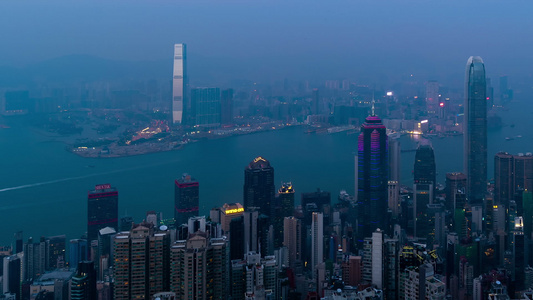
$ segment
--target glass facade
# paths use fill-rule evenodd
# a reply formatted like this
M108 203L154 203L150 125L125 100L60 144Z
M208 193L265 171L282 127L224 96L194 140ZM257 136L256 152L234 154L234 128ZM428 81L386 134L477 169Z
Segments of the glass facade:
M466 67L465 94L465 110L464 114L465 118L464 126L464 169L467 176L467 194L468 202L474 205L481 204L487 189L486 185L487 177L487 110L486 87L486 78L483 60L479 57L472 56L468 60Z

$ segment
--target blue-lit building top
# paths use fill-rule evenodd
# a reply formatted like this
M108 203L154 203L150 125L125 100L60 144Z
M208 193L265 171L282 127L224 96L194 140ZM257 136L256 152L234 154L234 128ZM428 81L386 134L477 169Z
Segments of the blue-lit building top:
M373 115L366 118L365 122L361 125L361 132L358 138L358 224L358 233L359 239L366 237L370 237L373 231L378 228L387 230L387 209L388 161L388 140L385 127L379 117Z

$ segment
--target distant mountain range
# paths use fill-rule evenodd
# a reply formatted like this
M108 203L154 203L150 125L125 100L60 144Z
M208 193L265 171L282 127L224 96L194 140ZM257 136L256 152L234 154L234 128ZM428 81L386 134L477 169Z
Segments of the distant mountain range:
M172 66L172 61L143 61L133 62L112 60L86 55L68 55L33 64L20 68L9 66L0 66L0 86L7 87L40 83L67 83L82 82L103 81L127 79L144 79L155 78L155 79L167 77L171 78Z

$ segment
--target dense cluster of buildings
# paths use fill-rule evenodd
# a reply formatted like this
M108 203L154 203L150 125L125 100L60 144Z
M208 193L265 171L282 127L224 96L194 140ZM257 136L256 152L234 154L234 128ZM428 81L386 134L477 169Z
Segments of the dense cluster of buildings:
M160 213L149 211L141 222L118 215L119 192L109 184L98 185L87 194L87 232L79 239L67 240L65 235L24 240L21 232L15 234L14 246L1 249L2 262L2 294L5 299L160 299L382 299L533 299L533 254L533 157L531 153L514 155L502 152L495 155L494 182L487 182L487 109L488 90L483 61L478 57L472 57L467 61L464 110L464 170L446 174L445 187L438 186L436 178L436 158L430 141L422 140L416 150L412 186L401 185L399 170L400 142L388 133L384 122L377 116L375 100L371 104L371 113L360 126L355 161L355 195L343 191L335 198L327 191L302 192L299 203L295 197L297 188L287 181L276 188L274 166L260 155L245 166L242 201L211 209L208 216L199 215L200 183L188 173L175 180L174 219L163 219ZM187 95L185 45L178 43L175 47L172 113L173 122L212 127L224 123L224 103L220 98L231 99L231 92L208 88L194 89ZM443 107L436 82L428 82L426 92L427 114L439 121L439 108ZM312 108L317 116L324 111L315 89Z

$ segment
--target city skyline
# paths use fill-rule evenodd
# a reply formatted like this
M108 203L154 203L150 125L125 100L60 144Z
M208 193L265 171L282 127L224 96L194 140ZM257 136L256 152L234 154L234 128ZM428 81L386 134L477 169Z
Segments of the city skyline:
M181 0L96 2L73 5L65 0L51 0L47 11L39 1L26 8L11 0L0 4L0 19L9 47L0 48L0 165L0 228L0 298L13 300L48 299L112 299L358 300L533 299L533 159L531 121L533 110L529 51L533 44L527 33L533 22L528 13L533 4L489 1L482 4L457 2L429 3L418 0L369 2L342 0L335 4L323 2L246 2L242 0L185 2Z

